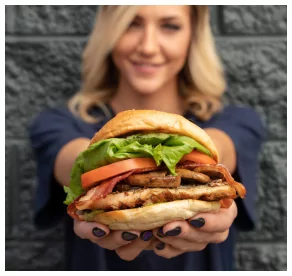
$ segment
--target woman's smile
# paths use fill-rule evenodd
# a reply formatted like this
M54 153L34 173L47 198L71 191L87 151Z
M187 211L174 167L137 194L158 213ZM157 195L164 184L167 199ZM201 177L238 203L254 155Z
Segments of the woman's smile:
M131 62L132 65L136 73L144 75L153 75L159 72L163 65L162 63L156 63L142 62L138 62L134 61L136 62Z

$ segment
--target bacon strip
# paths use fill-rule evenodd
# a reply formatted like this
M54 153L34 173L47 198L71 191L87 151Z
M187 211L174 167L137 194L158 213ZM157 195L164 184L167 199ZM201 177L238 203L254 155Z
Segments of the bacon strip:
M86 198L91 201L94 200L94 201L105 197L112 192L112 191L117 183L135 172L141 172L152 171L157 170L157 166L152 168L148 168L140 169L133 170L124 174L119 175L113 178L103 181L100 185L95 187L84 193L77 198L70 204L68 205L67 209L67 213L74 219L76 219L83 220L83 216L79 216L77 212L78 212L77 206L82 203L83 205ZM83 202L79 203L79 200L82 196L83 200Z
M101 198L105 198L108 194L110 194L117 183L122 180L126 178L134 172L130 170L130 172L116 176L116 177L103 181L100 185L93 188L88 191L86 195L83 194L83 195L82 199L86 199L79 202L80 196L73 201L67 208L67 212L72 218L77 219L80 217L76 214L77 210L77 206L81 204L83 205L84 201L88 201L90 197L90 201L95 201Z
M78 202L81 197L84 196L84 192L83 194L76 198L72 203L67 206L67 213L74 219L84 220L82 216L79 216L77 212L78 212L78 209L76 207L76 202Z
M77 218L75 212L76 214L77 209L76 207L81 204L82 205L85 203L83 202L88 200L93 201L95 201L101 198L105 198L107 195L111 193L117 183L134 173L138 173L157 170L157 166L152 168L146 168L133 170L110 179L102 181L101 184L91 189L77 198L67 207L67 211L69 215L70 215L74 218ZM82 201L78 200L82 197Z
M96 200L97 200L101 198L105 198L109 193L111 193L116 184L120 181L126 178L132 174L134 172L132 171L125 173L117 176L113 178L103 181L100 185L95 187L92 189L94 193L94 197L91 199Z
M229 185L235 188L236 191L241 198L244 198L246 191L245 187L240 183L234 180L227 168L224 165L220 164L198 164L191 162L185 162L179 165L176 167L181 168L186 168L194 170L194 171L203 173L206 172L218 172L222 174L226 180Z

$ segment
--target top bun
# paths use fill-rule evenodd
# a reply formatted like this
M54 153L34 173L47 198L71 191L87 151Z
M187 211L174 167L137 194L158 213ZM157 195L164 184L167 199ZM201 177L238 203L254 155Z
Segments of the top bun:
M102 127L94 136L90 142L90 145L104 139L122 137L138 133L148 133L155 132L160 133L177 134L189 137L193 139L208 149L211 153L214 160L218 163L218 152L213 142L205 131L187 119L180 115L158 111L152 110L128 110L119 113Z

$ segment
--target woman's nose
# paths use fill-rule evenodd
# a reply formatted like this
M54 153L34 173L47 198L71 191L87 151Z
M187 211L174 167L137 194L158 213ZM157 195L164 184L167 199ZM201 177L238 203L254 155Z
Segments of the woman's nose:
M158 43L157 34L154 28L148 27L150 28L145 28L142 34L138 49L139 49L140 53L148 56L149 55L153 55L157 53L158 49Z

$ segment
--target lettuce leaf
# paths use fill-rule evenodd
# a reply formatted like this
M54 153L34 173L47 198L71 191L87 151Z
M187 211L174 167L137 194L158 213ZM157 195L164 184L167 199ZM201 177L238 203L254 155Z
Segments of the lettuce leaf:
M70 183L69 187L64 187L64 191L68 194L64 203L68 205L73 202L74 199L81 195L84 191L81 185L81 175L84 173L99 167L123 160L132 158L143 157L152 157L158 166L162 164L162 162L167 166L172 175L175 175L175 166L185 154L189 153L194 149L195 149L212 157L210 151L191 138L174 134L154 133L148 134L138 134L130 136L126 138L113 138L100 141L92 145L78 156L72 168Z
M88 211L84 212L84 215L85 221L93 221L94 218L96 214L102 213L105 211L103 210L91 210L93 211Z

